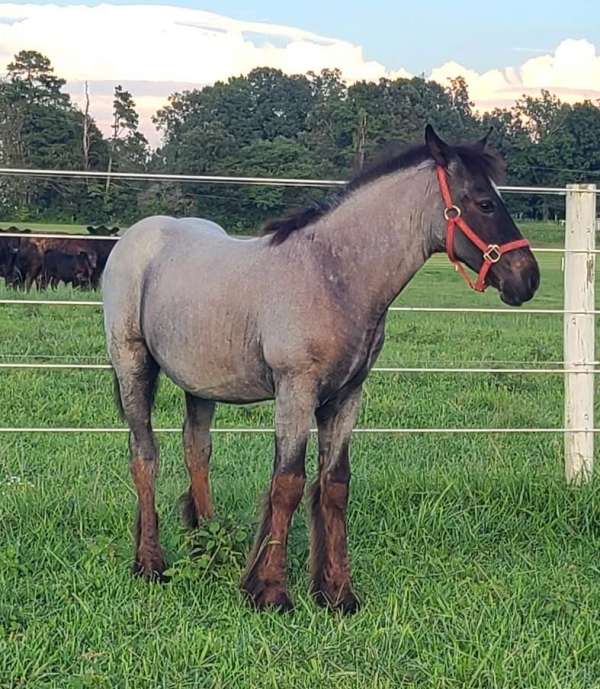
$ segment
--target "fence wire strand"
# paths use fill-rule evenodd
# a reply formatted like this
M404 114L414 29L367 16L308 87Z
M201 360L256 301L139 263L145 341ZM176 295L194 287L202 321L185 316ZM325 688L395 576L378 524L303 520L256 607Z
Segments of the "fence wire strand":
M455 313L462 314L468 313L481 314L529 315L600 315L600 310L580 311L555 308L540 309L532 308L525 308L469 307L439 307L395 306L388 308L389 312ZM21 299L0 299L0 305L58 306L90 306L101 307L104 302L95 300L81 300Z
M376 373L408 374L415 373L460 374L554 374L579 373L600 373L600 369L596 369L591 365L586 363L577 367L565 368L531 368L517 367L511 368L489 367L399 367L384 366L371 368L371 372ZM111 370L112 366L108 363L100 364L72 363L47 363L1 362L0 369L27 370Z
M574 433L598 433L600 429L592 428L576 428L578 429L531 427L505 428L481 428L468 427L464 428L356 428L351 432L355 434L394 435L435 434L529 434L548 434L569 432ZM75 433L129 433L129 429L122 427L0 427L0 433L62 433L66 434ZM234 434L274 434L274 428L240 427L219 427L210 429L211 433ZM182 428L154 428L154 432L163 434L181 434ZM312 428L311 433L316 434L318 429Z

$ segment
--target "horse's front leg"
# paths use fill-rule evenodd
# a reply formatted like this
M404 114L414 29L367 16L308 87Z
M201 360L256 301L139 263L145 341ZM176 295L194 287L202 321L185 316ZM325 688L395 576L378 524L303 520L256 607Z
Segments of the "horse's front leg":
M319 475L312 491L311 570L313 592L318 603L345 613L355 612L360 604L352 590L347 545L346 514L349 491L350 474L349 447L351 435L360 407L361 389L357 388L341 401L331 402L316 412L319 444Z
M292 609L292 603L287 592L287 536L292 517L302 497L305 483L305 452L315 405L315 399L311 385L305 384L301 381L286 381L278 385L276 400L275 423L275 460L270 488L266 496L263 514L242 584L242 589L247 595L253 605L260 609L272 607L282 610Z

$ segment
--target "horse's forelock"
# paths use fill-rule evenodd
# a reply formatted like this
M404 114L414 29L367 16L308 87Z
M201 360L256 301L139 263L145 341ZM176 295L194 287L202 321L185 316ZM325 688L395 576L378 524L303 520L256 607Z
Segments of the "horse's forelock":
M455 151L470 172L475 173L480 173L497 185L503 183L506 177L506 165L502 156L492 148L486 147L482 150L476 145L461 145L453 147Z

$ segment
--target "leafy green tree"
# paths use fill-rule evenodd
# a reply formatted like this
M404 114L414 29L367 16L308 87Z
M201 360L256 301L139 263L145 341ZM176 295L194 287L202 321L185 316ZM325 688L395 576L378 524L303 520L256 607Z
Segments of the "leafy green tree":
M139 130L139 118L132 94L118 85L114 88L113 113L109 145L108 172L117 171L140 172L146 169L150 156L150 152L147 139ZM135 220L137 216L136 206L132 203L139 191L139 186L132 182L120 180L112 183L110 177L106 179L105 190L105 215L113 221L120 220Z
M177 173L208 174L285 174L293 177L300 171L306 176L319 173L319 158L311 153L303 138L316 95L308 77L284 75L281 71L268 68L258 68L243 77L235 77L202 89L173 94L166 107L158 111L154 120L163 135L163 145L156 153L152 162L153 169L165 169ZM290 193L259 187L250 190L239 187L205 186L196 191L197 212L224 222L228 225L246 229L260 222L267 210L283 212L289 202ZM188 185L187 191L180 188L179 195L185 197L190 194ZM311 160L310 166L305 163L308 155Z
M362 118L369 117L367 112L356 107L349 98L348 87L342 79L340 71L326 69L317 74L311 72L307 75L310 81L312 97L312 106L307 114L305 130L299 137L312 152L320 163L313 175L330 177L349 173L353 166L357 152L355 143L361 138L363 154L365 146L364 132L354 140L353 135L359 127L358 113L360 109Z
M146 166L149 155L149 149L147 139L139 130L139 118L131 93L123 89L121 85L117 85L114 90L112 132L108 165L109 172L114 168L122 168L129 167L132 171L142 169ZM110 180L106 180L108 189Z
M525 165L527 180L527 184L539 186L553 186L557 181L556 170L552 168L557 166L552 164L553 152L553 141L561 130L570 109L569 105L561 102L559 98L546 90L542 90L539 97L525 95L517 102L513 109L515 116L519 118L530 139L531 144L528 149ZM540 215L545 221L555 214L561 213L563 204L559 199L545 196L532 200L531 207L534 215Z
M570 181L595 178L600 166L600 107L588 101L569 106L547 91L523 97L512 107L479 114L474 109L464 77L453 78L446 87L419 77L346 84L338 70L323 70L319 74L289 75L265 66L203 88L173 94L153 119L162 136L162 145L152 153L141 131L133 95L120 86L115 87L111 133L105 140L89 116L89 101L83 114L63 91L65 81L55 74L48 58L35 51L20 51L9 65L7 75L0 83L0 161L4 166L104 170L263 176L347 178L388 143L406 144L422 141L425 123L432 123L450 142L471 139L494 127L492 142L508 159L508 182L527 185L562 185ZM155 212L207 216L243 232L253 231L265 219L327 195L326 191L276 187L178 184L152 185L127 181L47 182L13 178L0 182L0 205L5 215L31 214L33 209L41 218L76 218L90 223L129 222L143 215ZM508 197L512 209L523 215L545 217L562 212L562 202L542 197Z
M72 105L69 96L61 91L65 81L55 76L49 59L35 51L21 51L8 66L7 77L0 84L0 157L4 166L49 169L81 169L84 163L83 146L84 115ZM22 214L34 210L39 216L60 215L68 217L80 212L85 202L85 189L81 183L19 179L15 178L3 182L2 196L5 214ZM102 163L106 151L102 136L94 123L88 121L88 148L89 166L93 168Z
M280 178L310 178L318 167L318 163L313 153L299 141L279 136L270 141L258 140L242 148L237 156L222 160L223 173L261 177L273 176ZM271 186L244 186L230 189L226 192L221 187L221 194L225 196L216 215L221 222L227 222L231 207L236 209L239 219L234 224L234 229L245 232L253 231L269 218L286 214L293 208L300 207L323 197L325 193L321 190L291 187ZM210 206L203 204L200 196L199 210L205 215Z
M163 136L163 144L158 157L179 172L208 171L221 159L234 150L258 140L271 140L279 136L295 139L303 130L307 113L310 109L312 95L308 79L303 76L287 76L278 70L266 68L253 69L246 77L237 77L200 89L173 94L168 105L157 112L154 121Z
M552 174L557 183L561 185L574 182L597 181L600 174L600 107L587 100L568 107L561 121L561 125L548 140L546 144L547 157L546 162L547 171Z

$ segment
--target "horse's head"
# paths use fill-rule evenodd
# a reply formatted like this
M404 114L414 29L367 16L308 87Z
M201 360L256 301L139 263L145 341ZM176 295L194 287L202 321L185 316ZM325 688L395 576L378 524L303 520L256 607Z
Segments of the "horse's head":
M468 145L452 146L444 142L428 124L425 134L426 143L432 158L436 163L440 197L444 214L440 213L441 223L435 227L436 238L454 262L461 262L480 274L473 286L481 291L489 284L498 290L503 301L509 305L518 306L532 298L539 285L540 277L538 264L506 208L494 183L499 181L503 171L502 159L487 147L488 134L481 140Z

